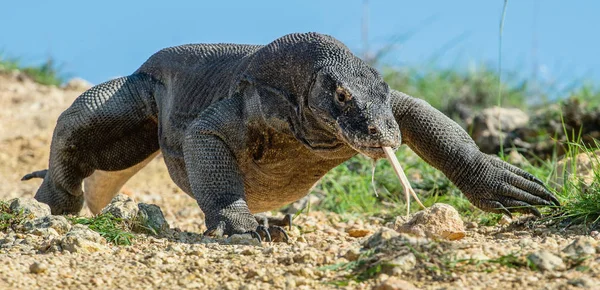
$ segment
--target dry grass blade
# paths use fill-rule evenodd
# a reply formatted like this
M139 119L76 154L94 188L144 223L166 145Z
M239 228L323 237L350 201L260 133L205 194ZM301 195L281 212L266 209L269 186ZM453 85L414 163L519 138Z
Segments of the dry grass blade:
M405 193L407 210L407 217L410 213L410 193L420 206L424 209L425 207L420 200L412 188L400 164L397 159L396 155L391 147L382 147L386 155L398 177L403 188Z

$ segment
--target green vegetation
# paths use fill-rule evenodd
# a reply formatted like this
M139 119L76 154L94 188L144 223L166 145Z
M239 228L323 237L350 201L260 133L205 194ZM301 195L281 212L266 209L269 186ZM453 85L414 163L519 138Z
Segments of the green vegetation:
M64 77L63 77L59 67L52 58L48 58L46 62L38 66L23 66L18 58L6 58L0 51L0 73L7 72L20 71L33 80L41 84L60 86L64 81Z
M28 217L23 211L15 212L12 211L8 202L4 201L0 201L0 231L4 231L10 227L13 227L22 224L24 220Z
M91 218L85 217L74 217L70 218L71 222L75 224L79 224L88 225L89 228L97 232L108 241L116 245L131 245L134 239L134 235L131 232L131 225L128 224L120 218L115 218L111 213L105 213Z
M550 166L553 170L552 174L555 180L562 180L562 184L558 184L552 189L559 198L562 204L560 210L542 221L551 221L560 222L561 226L566 227L578 224L595 227L600 226L600 157L597 153L600 146L600 142L595 139L595 148L590 148L577 142L568 142L567 158L574 160L572 163L566 162L559 163L554 160L550 162Z
M420 68L408 68L400 70L389 68L384 68L384 78L391 87L413 96L425 99L433 106L452 117L460 105L465 105L476 111L488 107L497 105L497 101L499 77L497 72L487 66L480 66L463 72L452 69ZM528 82L523 80L513 85L501 82L503 102L504 106L511 107L526 108Z
M344 271L349 272L345 280L334 281L333 284L337 286L347 286L350 280L358 282L362 282L377 276L382 270L385 265L382 263L370 264L375 252L374 248L361 253L357 260L344 263L323 266L317 269L323 271L338 271L336 272Z
M600 89L590 84L584 84L584 85L573 90L570 94L570 98L579 100L587 102L589 105L589 109L595 109L600 108Z
M356 156L328 173L312 192L324 197L316 208L341 213L360 214L371 215L376 214L391 218L405 213L405 203L402 188L387 159L377 162L374 186L371 179L373 164L371 160L363 156ZM438 203L447 203L456 208L467 220L474 221L486 225L495 224L501 215L486 213L474 207L454 185L440 172L426 163L407 147L403 146L397 151L397 155L413 187L426 207ZM411 211L419 210L417 203L411 203Z
M478 270L482 270L488 272L492 272L499 266L510 268L528 268L535 271L535 265L530 262L529 259L519 252L513 252L493 259L475 259L471 258L465 259L442 259L443 268L449 273L451 273L461 269L465 269L469 266L475 266Z

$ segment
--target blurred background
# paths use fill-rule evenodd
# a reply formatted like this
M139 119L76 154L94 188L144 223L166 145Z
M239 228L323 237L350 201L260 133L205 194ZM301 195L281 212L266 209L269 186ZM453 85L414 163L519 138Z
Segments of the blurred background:
M600 163L600 66L598 33L600 1L518 0L394 1L390 0L218 1L31 1L3 1L0 8L0 125L0 181L12 196L31 196L37 187L32 183L17 183L22 174L45 167L51 134L57 117L77 96L91 85L133 73L148 57L162 48L189 43L232 43L265 44L288 33L314 31L331 35L342 41L356 54L377 68L391 87L427 101L460 124L473 138L483 152L495 154L541 178L564 203L565 216L600 222L600 166L591 167ZM402 190L387 163L380 162L376 183L371 180L373 161L357 156L328 173L313 191L321 208L344 214L401 210ZM475 209L448 180L403 146L397 153L414 187L427 206L440 201L452 204L463 214L486 224L490 217ZM161 191L180 192L170 181L161 162L154 162L144 170L153 177L137 175L131 182L145 202L190 204L191 212L166 212L171 219L199 214L194 202L183 194L165 198L157 193ZM76 76L89 82L73 81Z
M326 1L309 0L303 1L125 1L107 0L103 1L4 1L0 23L4 28L0 35L0 51L4 58L18 58L23 65L41 64L51 59L64 77L78 76L96 84L114 77L130 74L153 53L165 47L188 43L221 42L264 44L287 33L314 31L332 35L348 45L356 54L368 58L379 66L428 69L435 68L449 68L465 71L484 66L494 71L498 67L499 27L504 0L484 1L473 0L445 1L340 0ZM520 0L508 2L503 35L502 60L503 74L544 84L543 91L555 97L579 83L600 80L598 50L600 39L596 36L600 21L596 15L600 8L600 1L578 1L566 3L558 0Z

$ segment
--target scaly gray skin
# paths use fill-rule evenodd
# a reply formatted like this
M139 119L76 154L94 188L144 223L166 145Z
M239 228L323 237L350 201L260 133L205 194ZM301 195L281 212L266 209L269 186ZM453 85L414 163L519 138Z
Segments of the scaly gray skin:
M173 181L196 200L206 216L206 226L211 234L226 235L255 232L259 226L252 213L272 210L301 198L328 171L358 153L374 158L384 158L382 146L398 147L403 142L429 163L440 170L461 189L471 202L483 210L500 213L520 212L540 214L534 206L558 204L556 198L531 174L480 152L474 142L460 126L423 101L390 89L378 72L353 55L343 44L329 36L313 33L287 35L265 46L225 44L191 44L164 49L155 54L131 75L98 85L85 92L60 116L53 136L48 173L36 173L45 178L35 197L50 206L53 214L79 213L84 201L81 182L96 170L111 171L128 169L160 149Z

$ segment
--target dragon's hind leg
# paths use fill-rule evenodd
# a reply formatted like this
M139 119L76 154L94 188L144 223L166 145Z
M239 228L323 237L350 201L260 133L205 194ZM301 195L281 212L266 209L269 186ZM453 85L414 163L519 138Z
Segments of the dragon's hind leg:
M36 199L49 205L53 214L79 213L85 200L89 201L90 208L96 213L108 203L124 182L142 167L159 149L158 140L157 114L153 95L157 82L149 76L141 74L135 74L131 76L115 79L93 87L77 98L71 106L59 116L52 140L49 167L42 183L35 196ZM98 170L116 173L100 179L100 183L89 183L89 193L83 194L82 181ZM128 173L115 178L119 171ZM107 186L102 188L102 182Z
M85 203L93 214L97 214L109 203L128 180L158 155L158 151L157 151L138 164L123 170L113 171L95 170L93 174L83 180L83 185Z

